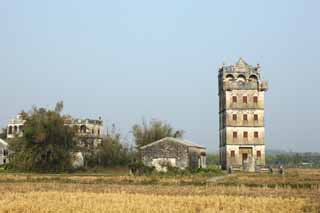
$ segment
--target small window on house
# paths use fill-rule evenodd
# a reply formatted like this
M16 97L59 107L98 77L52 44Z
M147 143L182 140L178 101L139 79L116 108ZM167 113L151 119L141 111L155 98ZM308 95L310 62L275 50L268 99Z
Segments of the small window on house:
M233 157L234 159L235 155L235 151L233 150L231 150L231 157Z
M92 134L94 134L94 129L92 129Z
M8 155L8 150L3 150L3 155L6 156Z
M243 120L246 121L248 120L247 114L243 114Z
M237 116L238 115L234 114L232 116L233 121L236 121L237 120Z
M243 96L243 103L247 103L247 96Z
M98 134L100 137L100 129L98 129Z
M246 138L248 138L248 132L246 131L243 132L243 137Z
M257 152L257 158L260 158L261 156L261 151L259 149Z
M254 134L254 138L258 138L259 136L259 135L258 131L255 131Z
M254 121L258 121L258 115L256 114L254 114Z
M232 102L235 103L237 103L237 96L233 96L232 98Z
M3 159L3 164L6 164L6 159Z
M258 103L258 96L253 96L253 101L254 103Z
M233 133L233 138L237 138L237 132L235 130Z

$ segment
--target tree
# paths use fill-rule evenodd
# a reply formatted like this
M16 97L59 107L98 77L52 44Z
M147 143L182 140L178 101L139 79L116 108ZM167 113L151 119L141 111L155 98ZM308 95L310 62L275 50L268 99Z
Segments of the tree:
M179 138L183 137L184 131L182 130L176 130L169 124L162 121L156 120L152 120L148 123L146 123L143 119L142 125L135 124L132 129L133 134L136 146L139 148L140 147L161 139L166 137L170 137Z
M102 143L98 146L97 150L95 150L87 157L89 157L89 161L88 165L92 167L93 166L100 166L104 167L113 166L122 166L127 165L129 164L132 157L131 157L133 153L131 149L127 146L122 143L121 142L121 135L116 129L115 125L112 125L111 131L107 131L107 134L105 138L103 138Z
M62 108L57 103L56 109L59 108L59 110L48 110L44 108L39 108L34 107L32 111L26 117L26 121L24 125L24 137L16 138L8 144L13 152L10 163L16 169L33 171L54 172L60 172L71 168L71 154L74 150L76 144L74 140L74 129L65 125L63 117L59 114Z
M7 138L7 128L2 128L1 132L0 133L0 139L4 139L3 140Z

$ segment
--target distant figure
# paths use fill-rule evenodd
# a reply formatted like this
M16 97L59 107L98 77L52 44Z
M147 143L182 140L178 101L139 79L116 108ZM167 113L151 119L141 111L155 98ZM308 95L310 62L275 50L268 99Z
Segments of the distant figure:
M273 174L273 171L272 166L269 166L268 169L269 169L269 173Z
M232 174L232 167L231 165L228 169L228 174Z
M282 165L280 165L279 170L279 174L284 175L284 169Z

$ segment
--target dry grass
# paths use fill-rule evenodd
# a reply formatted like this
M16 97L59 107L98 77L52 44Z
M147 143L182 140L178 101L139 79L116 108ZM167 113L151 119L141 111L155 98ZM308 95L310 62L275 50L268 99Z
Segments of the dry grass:
M233 196L216 195L206 196L201 196L197 195L191 196L185 196L177 195L173 196L163 195L153 195L121 193L103 193L81 192L60 192L52 191L50 192L37 192L21 193L11 192L6 194L5 198L0 200L1 211L8 212L73 212L217 212L221 211L232 212L235 210L238 212L246 211L255 212L285 212L302 211L307 202L305 199L297 198L281 198L259 197Z
M199 185L197 181L203 181L203 177L184 177L168 178L120 176L116 177L104 176L33 175L27 174L0 174L0 212L319 212L320 198L320 170L292 170L284 177L276 175L272 176L265 174L237 174L218 183L204 184ZM302 188L284 184L291 182L301 184ZM304 187L303 182L312 182L312 187ZM251 187L250 182L258 184ZM190 184L180 184L186 182ZM274 184L270 188L269 184ZM233 185L229 183L238 183Z

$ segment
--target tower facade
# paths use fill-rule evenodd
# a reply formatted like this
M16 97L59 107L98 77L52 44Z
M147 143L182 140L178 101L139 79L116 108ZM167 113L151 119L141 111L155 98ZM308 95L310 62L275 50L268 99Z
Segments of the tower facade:
M226 169L230 167L234 168L238 167L242 169L249 164L257 166L265 166L265 139L264 116L264 92L268 89L267 82L262 80L260 70L260 65L252 66L247 64L241 57L235 65L228 66L224 65L220 66L218 78L219 82L219 134L220 141L219 145L220 149L220 163L223 169Z

